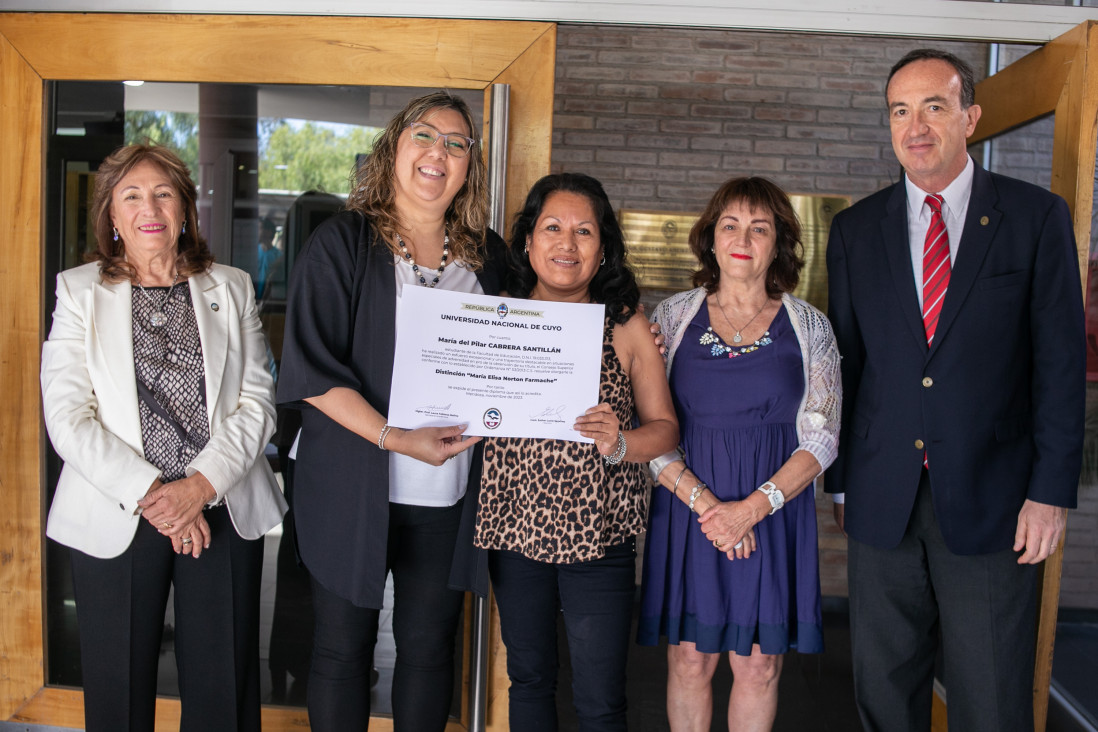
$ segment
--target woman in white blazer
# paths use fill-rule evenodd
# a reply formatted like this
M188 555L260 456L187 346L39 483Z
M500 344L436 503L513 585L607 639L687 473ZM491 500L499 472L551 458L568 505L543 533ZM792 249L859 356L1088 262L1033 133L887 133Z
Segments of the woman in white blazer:
M52 329L43 347L41 380L47 430L64 464L47 523L47 536L71 548L84 684L86 730L153 730L158 656L169 588L175 586L175 643L184 730L260 730L258 642L259 589L264 533L278 523L287 507L262 451L274 429L273 385L251 283L246 272L215 264L197 228L196 190L184 162L164 147L131 145L114 152L98 169L92 214L98 246L95 261L59 274Z

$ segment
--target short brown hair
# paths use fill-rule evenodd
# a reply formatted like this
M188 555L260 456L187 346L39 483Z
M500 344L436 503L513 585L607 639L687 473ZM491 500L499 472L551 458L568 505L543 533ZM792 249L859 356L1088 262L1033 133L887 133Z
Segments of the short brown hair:
M716 191L690 232L688 244L702 267L692 276L695 286L704 287L710 294L719 288L720 271L713 249L716 223L727 207L736 201L744 203L754 210L766 210L774 216L776 231L776 257L769 267L766 276L767 293L773 297L795 289L799 281L799 274L804 264L800 224L787 194L772 181L761 177L739 177L728 180Z
M135 167L144 162L149 162L157 166L169 179L176 193L181 199L186 231L181 234L177 245L176 270L181 276L190 276L206 271L213 262L213 257L199 231L196 198L196 188L186 164L170 148L149 144L132 144L117 149L101 163L96 173L94 194L91 213L97 244L96 250L88 255L89 261L99 261L102 276L110 281L136 280L136 269L125 259L125 242L121 239L115 240L111 218L111 205L114 189Z
M448 91L437 91L410 100L377 137L372 152L357 172L352 190L347 201L347 208L365 215L393 252L397 255L396 237L399 223L394 202L394 177L397 143L409 124L419 121L431 111L450 108L462 116L475 142L467 155L469 162L465 182L446 210L445 222L453 258L462 260L470 269L478 270L483 262L482 248L485 242L488 218L488 181L487 168L479 143L479 132L467 103L461 98Z

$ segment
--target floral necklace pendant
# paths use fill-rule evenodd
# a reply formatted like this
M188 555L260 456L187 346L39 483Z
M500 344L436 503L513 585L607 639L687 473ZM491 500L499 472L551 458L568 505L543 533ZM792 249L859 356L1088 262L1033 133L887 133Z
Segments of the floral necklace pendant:
M721 339L713 330L710 325L699 339L699 345L710 347L710 356L715 357L721 357L734 358L751 353L773 343L768 330L760 338L750 345L737 348L723 343ZM732 342L738 343L742 341L742 336L737 333Z

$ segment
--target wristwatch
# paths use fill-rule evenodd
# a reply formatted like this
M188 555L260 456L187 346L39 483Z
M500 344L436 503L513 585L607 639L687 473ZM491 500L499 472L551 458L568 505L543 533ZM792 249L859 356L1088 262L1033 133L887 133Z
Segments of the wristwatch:
M770 502L771 508L769 515L773 514L778 510L782 508L785 502L784 496L782 493L772 481L767 481L756 489L765 494Z

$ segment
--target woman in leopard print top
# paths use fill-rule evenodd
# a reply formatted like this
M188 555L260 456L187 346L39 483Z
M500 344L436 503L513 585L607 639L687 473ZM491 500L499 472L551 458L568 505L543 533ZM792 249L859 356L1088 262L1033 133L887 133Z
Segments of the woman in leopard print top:
M597 180L577 173L546 176L534 185L513 228L509 258L513 271L507 287L512 295L542 300L603 303L606 308L599 404L576 419L575 430L595 444L557 440L497 438L487 439L475 544L489 550L489 567L499 611L511 683L509 701L511 730L556 730L557 612L562 610L572 659L574 700L582 729L626 730L625 669L635 581L635 536L643 530L647 513L648 481L642 463L675 448L679 431L657 348L653 345L647 322L637 311L639 289L624 261L624 241L609 201Z

